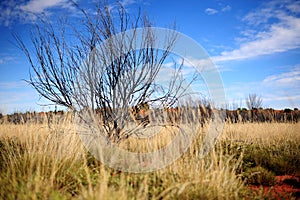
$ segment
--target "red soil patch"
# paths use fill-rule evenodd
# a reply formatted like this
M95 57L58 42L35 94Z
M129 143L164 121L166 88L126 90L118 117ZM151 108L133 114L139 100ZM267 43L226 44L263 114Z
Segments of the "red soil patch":
M267 196L271 195L270 194L276 199L290 199L291 196L293 200L294 199L300 199L300 176L284 175L282 176L276 176L277 184L273 186L250 186L251 189L256 191L261 190L261 187L263 187L264 193Z

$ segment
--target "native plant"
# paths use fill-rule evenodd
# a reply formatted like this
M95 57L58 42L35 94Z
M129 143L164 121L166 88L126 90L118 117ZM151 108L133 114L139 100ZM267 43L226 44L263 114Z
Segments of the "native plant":
M153 26L147 17L139 12L136 17L129 16L122 4L118 4L112 9L108 4L101 2L95 5L95 13L84 9L75 3L76 8L81 11L81 17L75 25L66 20L62 20L55 25L48 20L42 19L34 27L31 34L32 50L30 45L25 43L19 35L14 35L18 45L25 54L31 66L31 72L29 82L40 95L54 104L64 106L75 112L89 111L93 115L96 110L105 135L106 139L118 141L129 136L133 131L121 132L130 118L130 109L134 106L146 103L160 105L173 106L186 91L182 83L183 79L181 73L182 65L174 62L173 73L167 84L161 85L155 81L166 60L170 57L172 49L178 36L174 30L170 30L163 40L163 49L155 49L158 42Z

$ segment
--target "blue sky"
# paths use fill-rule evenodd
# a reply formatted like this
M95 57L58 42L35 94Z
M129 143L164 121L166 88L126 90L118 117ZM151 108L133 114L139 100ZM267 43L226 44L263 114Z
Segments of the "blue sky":
M171 27L176 21L178 31L183 33L197 41L208 53L220 71L224 84L227 103L233 107L245 107L244 100L249 93L255 93L263 98L263 107L272 107L278 109L300 107L300 1L291 0L286 1L280 0L262 1L246 0L242 1L208 0L173 1L165 0L125 0L121 2L130 14L135 14L139 6L158 27ZM78 16L78 12L68 0L20 0L2 0L0 6L0 112L5 113L20 111L47 110L50 106L40 106L46 103L24 80L29 79L29 64L24 55L16 46L12 36L13 32L20 34L26 42L32 25L36 20L36 15L44 13L52 19L68 14L70 19ZM92 1L76 0L81 5L87 8L92 5Z

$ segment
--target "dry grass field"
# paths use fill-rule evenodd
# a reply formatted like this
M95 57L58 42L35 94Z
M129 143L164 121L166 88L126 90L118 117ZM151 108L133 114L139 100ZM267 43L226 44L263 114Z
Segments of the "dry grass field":
M6 123L0 124L0 199L282 199L295 199L299 198L300 153L300 123L247 123L225 124L224 130L214 149L203 159L198 156L203 136L207 130L208 124L202 128L192 130L197 132L196 138L188 150L177 161L165 168L154 172L138 174L121 172L108 168L95 159L85 149L76 133L74 125L68 119L58 122L36 124L32 123L15 125ZM165 146L164 138L168 141L173 137L166 130L162 130L161 136L151 137L150 148ZM119 145L139 152L144 151L137 138L130 138ZM274 190L279 183L276 177L282 175L290 175L285 184L289 184L291 190Z

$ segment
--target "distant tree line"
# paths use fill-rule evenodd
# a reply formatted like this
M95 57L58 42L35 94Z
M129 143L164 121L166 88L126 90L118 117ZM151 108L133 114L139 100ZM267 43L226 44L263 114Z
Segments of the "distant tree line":
M0 113L0 122L1 124L5 123L20 124L30 123L41 124L46 122L47 123L52 123L54 119L54 118L59 121L65 116L65 113L62 109L61 111L57 111L41 112L27 112L23 113L19 112L16 112L12 114L2 115L4 114Z
M214 117L212 106L210 104L204 105L200 104L196 106L184 106L168 108L158 109L143 108L133 107L131 121L136 123L145 127L152 121L160 119L165 123L168 124L190 123L197 120L202 126ZM299 122L300 118L300 110L297 108L291 109L287 108L282 110L276 110L272 108L265 108L267 109L259 108L250 109L244 108L239 108L235 110L226 109L226 122L231 123L242 123L253 122L258 123L262 122L295 123ZM27 112L23 113L17 112L12 114L4 115L0 113L0 124L7 123L19 124L30 123L35 123L39 124L46 123L58 122L66 119L68 112L62 111L37 112Z
M231 123L250 122L293 122L297 123L299 121L300 117L300 112L297 108L292 109L294 110L288 108L281 110L277 110L270 108L265 109L261 108L245 109L247 108L239 108L236 110L226 110L226 120Z
M172 125L183 123L190 123L195 121L199 121L202 126L213 116L212 111L212 106L209 104L205 105L191 106L170 107L156 108L149 108L148 104L147 106L143 105L135 106L131 107L131 117L128 121L136 124L145 127L151 122L160 122L161 124ZM20 124L31 123L35 123L39 124L46 123L58 122L64 120L67 116L65 115L73 116L72 112L56 111L51 111L47 112L28 112L22 113L20 112L16 112L12 114L4 115L0 113L0 124L7 123ZM102 109L97 108L95 113L101 113Z

